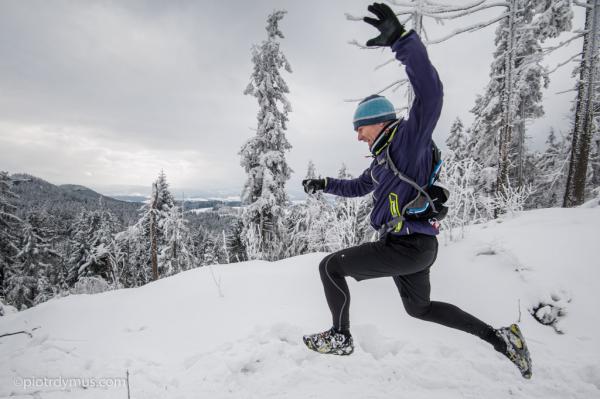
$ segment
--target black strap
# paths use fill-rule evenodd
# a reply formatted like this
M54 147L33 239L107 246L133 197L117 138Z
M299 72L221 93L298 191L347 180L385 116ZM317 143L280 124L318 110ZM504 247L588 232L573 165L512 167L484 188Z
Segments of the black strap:
M389 153L389 145L386 149L386 156L384 166L388 166L394 175L395 175L403 181L409 184L419 192L425 197L432 208L434 212L437 212L433 201L427 192L413 180L403 174L398 170L391 157ZM405 210L404 208L402 213L403 215Z

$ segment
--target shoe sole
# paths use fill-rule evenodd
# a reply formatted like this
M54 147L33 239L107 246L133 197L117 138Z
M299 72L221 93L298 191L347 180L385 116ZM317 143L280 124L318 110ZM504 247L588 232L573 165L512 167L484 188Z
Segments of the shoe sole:
M523 377L527 379L531 379L532 375L530 355L525 341L523 336L519 328L515 323L510 326L510 331L514 334L509 338L516 348L518 353L514 358L511 355L511 360L516 363Z

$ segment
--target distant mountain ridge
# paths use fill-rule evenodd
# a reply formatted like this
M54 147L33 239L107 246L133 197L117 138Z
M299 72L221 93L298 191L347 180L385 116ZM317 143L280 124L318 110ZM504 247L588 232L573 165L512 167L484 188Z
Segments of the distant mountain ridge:
M10 175L14 182L13 191L20 197L15 201L18 208L17 214L21 216L25 215L30 211L45 210L52 214L74 217L83 210L94 211L92 210L108 209L126 226L137 221L139 209L143 203L122 201L100 194L84 186L72 184L55 185L33 175L19 173Z

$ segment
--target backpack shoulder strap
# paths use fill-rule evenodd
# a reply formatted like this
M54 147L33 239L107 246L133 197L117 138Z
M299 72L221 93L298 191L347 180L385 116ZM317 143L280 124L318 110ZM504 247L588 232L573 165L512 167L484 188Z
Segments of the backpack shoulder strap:
M434 203L429 194L425 191L423 187L419 186L416 182L400 172L397 168L392 159L389 152L389 145L386 149L384 166L389 167L393 174L403 181L409 184L425 197L434 211L436 210Z

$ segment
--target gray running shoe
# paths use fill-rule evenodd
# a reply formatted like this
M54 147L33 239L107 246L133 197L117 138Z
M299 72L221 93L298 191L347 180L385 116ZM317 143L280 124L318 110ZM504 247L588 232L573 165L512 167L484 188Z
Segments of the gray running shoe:
M332 327L331 329L323 332L303 336L303 341L308 348L319 353L326 354L343 355L341 356L353 354L354 349L352 335L347 336L341 333L337 333Z
M518 368L524 378L530 379L532 375L532 364L529 351L524 338L519 328L516 324L513 324L509 327L503 327L496 330L496 335L506 343L506 352L504 353Z

